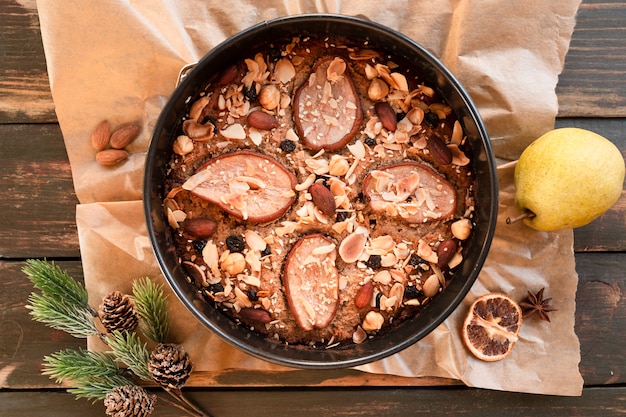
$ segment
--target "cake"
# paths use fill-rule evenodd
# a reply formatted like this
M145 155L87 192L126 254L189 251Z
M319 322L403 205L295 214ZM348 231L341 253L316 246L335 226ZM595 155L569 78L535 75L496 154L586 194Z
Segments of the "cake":
M338 38L302 37L273 42L228 65L217 74L208 77L204 88L188 99L188 110L178 123L167 171L163 206L171 228L177 257L197 295L241 325L248 327L273 342L324 348L360 342L417 315L447 286L464 257L465 244L474 226L474 175L466 136L452 109L409 63L369 45Z

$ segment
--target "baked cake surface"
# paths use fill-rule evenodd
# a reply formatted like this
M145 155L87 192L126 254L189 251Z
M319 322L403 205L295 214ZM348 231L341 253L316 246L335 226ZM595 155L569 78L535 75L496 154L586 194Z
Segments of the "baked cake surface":
M419 313L453 278L455 268L463 262L464 243L471 234L474 220L474 178L464 133L452 110L407 62L364 45L341 39L294 38L251 53L208 81L204 89L189 99L189 110L181 121L168 168L164 205L174 237L177 254L190 282L201 296L238 322L278 342L327 348L342 343L360 343L386 327Z

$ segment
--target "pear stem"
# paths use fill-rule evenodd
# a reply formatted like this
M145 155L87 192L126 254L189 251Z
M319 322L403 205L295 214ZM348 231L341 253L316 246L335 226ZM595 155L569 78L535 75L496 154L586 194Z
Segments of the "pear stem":
M536 216L534 215L536 214L529 210L525 210L524 212L517 216L513 217L507 217L506 220L506 224L512 224L520 221L526 218L530 218Z

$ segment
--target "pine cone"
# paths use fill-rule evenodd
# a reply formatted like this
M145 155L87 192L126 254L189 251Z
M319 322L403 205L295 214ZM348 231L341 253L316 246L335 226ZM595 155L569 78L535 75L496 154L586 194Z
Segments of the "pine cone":
M135 305L133 301L129 296L118 291L115 291L105 296L99 308L98 314L103 325L109 333L116 330L121 331L133 331L138 325L138 317L135 311Z
M140 387L135 385L125 385L127 386L116 387L111 390L106 396L104 400L105 412L107 416L116 417L147 417L151 415L156 401L156 395L150 394Z
M179 389L183 387L191 372L192 366L189 356L184 350L182 346L174 344L159 344L152 352L148 367L153 379L163 387L173 389Z

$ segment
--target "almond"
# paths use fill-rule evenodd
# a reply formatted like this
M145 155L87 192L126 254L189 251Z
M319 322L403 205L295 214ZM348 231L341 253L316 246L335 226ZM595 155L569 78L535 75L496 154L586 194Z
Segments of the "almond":
M111 133L110 142L111 147L115 149L123 149L127 146L137 137L139 130L139 126L135 124L127 124L117 128Z
M430 153L435 160L437 162L443 165L449 165L452 161L453 156L451 150L447 146L444 141L437 136L433 134L428 140L428 146Z
M437 267L441 268L445 267L455 254L456 253L457 245L456 241L452 240L451 238L440 243L437 249L437 258L438 256Z
M329 217L334 216L336 209L336 205L333 194L331 193L329 189L322 184L318 183L314 183L309 189L309 193L311 194L312 200L316 207L324 214Z
M107 120L103 120L103 121L99 123L92 133L91 138L91 143L93 147L96 151L101 151L106 149L109 144L110 130L109 122Z
M375 104L375 111L384 128L392 132L396 130L397 124L397 120L395 112L388 102L379 102Z
M257 110L250 113L247 118L248 125L254 128L262 130L270 130L274 128L278 127L278 121L274 116L259 110Z
M184 222L184 228L185 232L195 238L200 239L205 239L211 236L216 231L217 225L213 220L202 218L192 218L194 219L189 219Z
M355 304L358 309L363 308L369 305L371 301L373 294L374 287L371 281L368 281L360 288L356 296L355 300Z
M96 154L96 161L104 166L113 166L118 164L122 162L127 159L129 153L124 150L112 149L108 149L101 151Z
M242 318L256 322L266 324L271 322L272 318L269 312L263 309L259 308L242 308L239 313Z
M237 66L233 64L225 69L220 76L220 77L217 82L217 85L220 86L226 85L231 83L236 78L238 74L238 70Z

